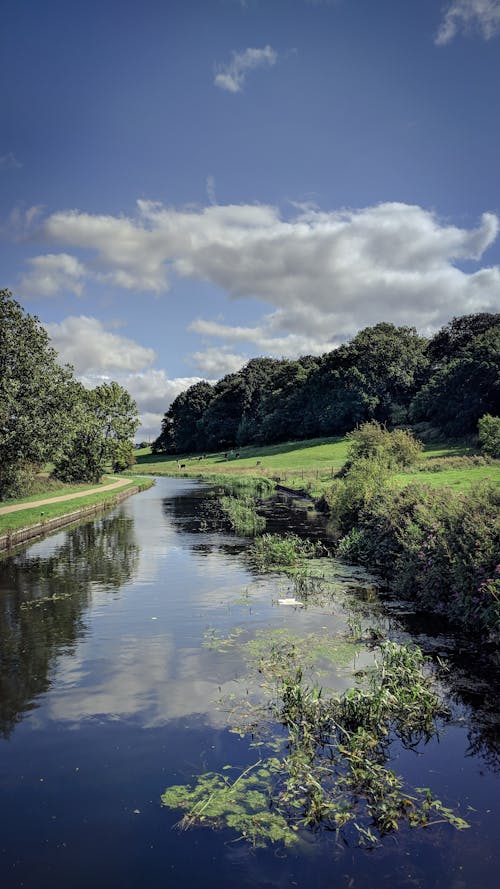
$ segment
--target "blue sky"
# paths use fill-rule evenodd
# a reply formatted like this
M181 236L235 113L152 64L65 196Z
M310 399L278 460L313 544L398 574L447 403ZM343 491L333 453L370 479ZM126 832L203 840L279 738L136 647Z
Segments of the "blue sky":
M88 385L114 378L130 389L141 409L144 437L157 435L162 414L181 389L201 378L216 379L257 355L293 356L331 349L363 327L381 320L413 325L428 334L459 313L500 310L500 0L145 0L140 4L126 0L4 0L1 42L3 81L0 97L0 245L4 286L45 323L57 349Z

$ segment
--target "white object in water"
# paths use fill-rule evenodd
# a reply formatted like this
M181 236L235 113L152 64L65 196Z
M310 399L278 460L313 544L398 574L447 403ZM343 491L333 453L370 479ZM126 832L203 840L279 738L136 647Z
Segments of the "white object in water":
M305 604L298 599L291 597L287 598L282 598L278 599L278 605L297 606L301 606L301 607Z

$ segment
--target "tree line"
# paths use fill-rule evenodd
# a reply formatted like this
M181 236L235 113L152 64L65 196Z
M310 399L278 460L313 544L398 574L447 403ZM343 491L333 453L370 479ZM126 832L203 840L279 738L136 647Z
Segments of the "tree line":
M292 360L263 357L250 360L240 371L225 376L214 385L202 381L190 387L176 398L164 415L160 434L153 445L154 452L181 453L225 450L251 444L259 445L295 439L342 435L364 422L372 419L389 426L412 425L421 435L430 430L447 437L461 437L476 432L479 418L485 414L500 415L500 314L477 313L453 319L431 338L418 335L415 328L383 322L362 330L349 342L319 357L308 355Z
M103 383L92 390L87 389L75 378L72 367L60 365L47 333L37 317L27 314L8 290L0 290L0 499L19 496L29 492L34 475L49 461L53 466L52 475L65 482L98 482L107 467L119 472L134 463L132 439L139 424L137 406L126 390L115 382Z

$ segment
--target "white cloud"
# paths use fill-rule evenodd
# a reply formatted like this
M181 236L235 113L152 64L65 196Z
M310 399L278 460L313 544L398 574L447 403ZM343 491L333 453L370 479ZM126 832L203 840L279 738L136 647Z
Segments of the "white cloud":
M224 90L235 93L242 91L248 71L256 68L265 67L271 67L276 64L278 56L277 53L271 46L268 45L261 49L255 48L248 48L239 53L235 52L232 53L232 60L226 65L220 65L214 80L214 84Z
M152 363L155 359L155 352L150 348L143 347L134 341L123 336L111 332L96 318L85 316L69 316L59 323L47 323L45 326L62 363L72 364L78 374L88 375L105 373L110 370L127 371L137 371Z
M438 45L444 45L452 41L459 32L478 31L485 40L489 40L500 33L500 0L453 0L449 6L434 41Z
M97 250L97 257L91 269L103 279L116 286L126 289L160 292L168 288L163 262L169 257L165 253L165 236L169 233L153 231L148 225L149 218L154 213L156 204L138 201L139 218L136 222L122 216L118 217L82 213L76 210L53 214L47 219L43 228L43 234L61 243L78 244L83 248ZM181 245L176 242L175 231L169 232L172 249L180 249Z
M163 369L155 369L147 367L155 360L155 352L126 337L111 332L96 318L83 316L77 317L70 316L59 323L46 323L45 327L62 363L72 364L79 379L85 387L90 389L113 379L127 389L138 406L140 417L140 426L135 439L156 438L159 434L163 415L177 395L195 383L200 382L200 377L169 378Z
M442 325L453 315L497 309L500 271L498 265L465 272L457 264L464 260L480 261L486 249L496 240L500 221L494 214L484 213L476 228L460 228L440 219L436 214L417 205L386 203L366 208L324 212L313 207L295 208L293 218L284 218L276 207L263 205L219 205L193 209L176 209L140 200L137 218L92 215L75 211L55 213L44 222L40 233L75 249L92 251L86 268L125 286L155 292L167 289L167 269L182 277L204 280L225 290L232 298L256 298L268 304L273 311L255 328L210 335L263 343L274 354L289 354L300 346L303 351L319 351L323 346L345 340L360 328L384 319L428 329Z
M161 428L161 420L171 404L180 393L196 383L202 381L200 377L169 378L163 370L152 369L138 373L121 376L116 380L126 388L137 403L140 415L140 427L136 435L136 440L155 438L159 435Z
M191 357L197 367L204 376L213 379L218 379L230 373L234 373L241 369L248 360L248 357L230 352L227 347L210 347L205 350L193 353ZM191 324L189 329L196 332L195 324Z
M65 253L49 254L34 257L28 260L31 271L22 277L19 285L22 293L37 296L54 296L64 289L79 295L83 292L83 280L86 274L85 266L74 257ZM30 220L29 211L26 215L26 222L28 226L32 223L37 208L32 208L32 215Z
M144 412L159 413L163 414L168 408L174 399L183 391L201 380L200 376L190 377L169 378L163 370L150 370L125 376L122 383L128 390Z
M278 326L278 312L265 317L261 325L251 327L231 326L208 320L198 319L192 322L187 329L206 337L212 337L235 342L247 342L253 345L253 353L265 354L276 358L285 357L294 358L307 354L321 354L339 345L343 338L333 336L328 339L315 336L310 337L299 334L289 334L282 336L276 336L275 332ZM196 353L193 357L200 355L219 354L223 361L225 347L213 347L205 353ZM241 361L241 367L248 359L235 355L230 357Z

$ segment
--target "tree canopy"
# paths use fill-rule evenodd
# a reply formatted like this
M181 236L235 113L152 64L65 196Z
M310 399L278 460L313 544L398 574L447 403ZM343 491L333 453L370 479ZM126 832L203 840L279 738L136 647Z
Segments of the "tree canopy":
M116 383L106 383L88 391L74 378L72 367L60 365L46 331L38 318L26 313L8 290L0 290L0 498L20 495L27 492L33 471L49 461L55 463L55 473L65 480L98 481L107 463L123 469L126 452L131 453L133 436L138 424L137 407L126 391Z
M252 443L265 443L327 435L343 435L362 423L372 420L392 426L407 425L415 421L429 424L439 433L460 436L476 431L477 420L486 412L498 413L499 355L495 344L500 326L500 315L482 313L454 319L430 340L417 334L415 328L383 322L361 330L351 341L320 357L305 356L296 360L254 358L237 373L227 375L214 385L199 383L179 395L165 414L161 434L155 443L155 449L175 453L210 450L224 450Z

